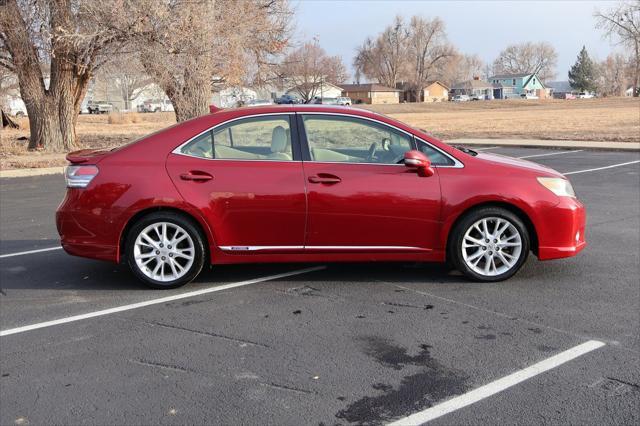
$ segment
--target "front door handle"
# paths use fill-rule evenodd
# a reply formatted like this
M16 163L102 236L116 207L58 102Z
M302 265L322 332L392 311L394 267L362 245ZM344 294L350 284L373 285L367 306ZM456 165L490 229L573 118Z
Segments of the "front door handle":
M334 184L340 183L341 179L337 176L331 174L325 173L320 173L317 175L318 176L314 175L308 177L308 181L311 183Z
M184 173L180 175L181 180L191 181L202 182L207 181L213 179L213 176L208 173L201 171L197 170L193 170L186 173Z

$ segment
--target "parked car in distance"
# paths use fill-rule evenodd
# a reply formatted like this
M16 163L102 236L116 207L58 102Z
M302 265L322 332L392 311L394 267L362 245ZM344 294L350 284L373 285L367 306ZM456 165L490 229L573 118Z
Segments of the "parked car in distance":
M536 100L540 98L537 95L529 93L523 93L519 96L523 99L532 100Z
M338 105L342 105L347 106L352 105L352 101L350 97L338 97L336 103Z
M581 92L576 96L580 99L589 99L594 98L594 95L592 93L588 92Z
M470 97L471 102L472 101L476 101L485 100L485 95L477 94L475 94Z
M310 104L314 104L333 105L338 105L338 98L332 97L319 97L315 96L309 103Z
M282 95L282 96L275 99L275 103L278 104L297 104L301 102L300 99L292 95L286 94Z
M470 101L470 97L467 95L455 95L452 99L453 102L463 102Z
M137 108L138 112L144 113L159 112L173 112L174 110L172 103L169 99L146 99L143 103L139 104Z
M113 112L113 105L105 101L87 101L87 111L91 114L105 114Z
M8 103L8 112L7 110L8 115L18 118L27 117L27 112L26 107L21 99L19 100L10 100Z
M111 150L83 150L68 154L65 175L68 191L56 214L56 223L63 248L70 254L128 264L137 277L153 288L176 288L194 279L206 266L238 263L360 261L448 262L470 279L480 281L501 281L514 275L525 262L530 251L542 260L574 256L585 247L585 207L576 197L569 180L557 171L528 161L448 145L419 130L388 117L360 109L307 105L228 109L174 125L131 144Z
M274 102L270 99L252 99L247 102L247 106L251 106L268 105L273 105Z

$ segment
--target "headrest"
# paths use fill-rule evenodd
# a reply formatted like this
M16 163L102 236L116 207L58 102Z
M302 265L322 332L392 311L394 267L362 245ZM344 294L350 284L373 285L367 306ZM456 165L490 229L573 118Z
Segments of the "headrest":
M272 134L271 148L271 152L276 153L281 152L285 152L287 148L287 137L285 129L281 126L278 126L273 129Z

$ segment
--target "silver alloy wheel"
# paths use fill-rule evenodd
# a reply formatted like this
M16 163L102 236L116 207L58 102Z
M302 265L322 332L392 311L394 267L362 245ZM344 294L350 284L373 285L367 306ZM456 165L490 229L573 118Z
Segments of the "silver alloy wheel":
M189 272L194 262L195 250L194 242L190 235L179 225L169 222L157 222L148 226L141 231L137 237L134 246L134 256L137 267L146 276L154 280L162 282L169 282L179 279Z
M465 231L462 243L462 256L467 267L476 273L485 276L497 276L505 273L515 266L522 252L522 238L518 230L509 220L498 217L487 217L477 221Z

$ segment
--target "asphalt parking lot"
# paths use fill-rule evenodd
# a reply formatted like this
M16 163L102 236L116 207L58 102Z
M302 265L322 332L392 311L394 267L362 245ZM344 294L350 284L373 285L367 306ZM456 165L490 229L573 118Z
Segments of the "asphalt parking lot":
M443 402L462 395L432 424L639 424L640 413L640 153L486 147L487 151L529 159L567 173L588 211L587 248L576 258L540 263L533 255L518 275L505 283L473 284L437 265L407 264L248 265L215 267L189 286L171 291L149 290L136 281L124 266L71 257L59 249L29 252L58 246L53 214L65 191L61 175L0 180L0 350L0 424L267 424L288 425L383 424L422 412L434 413ZM564 353L593 340L604 343L543 370L533 368L530 378L490 394L502 379ZM470 395L477 397L472 405L462 403Z

